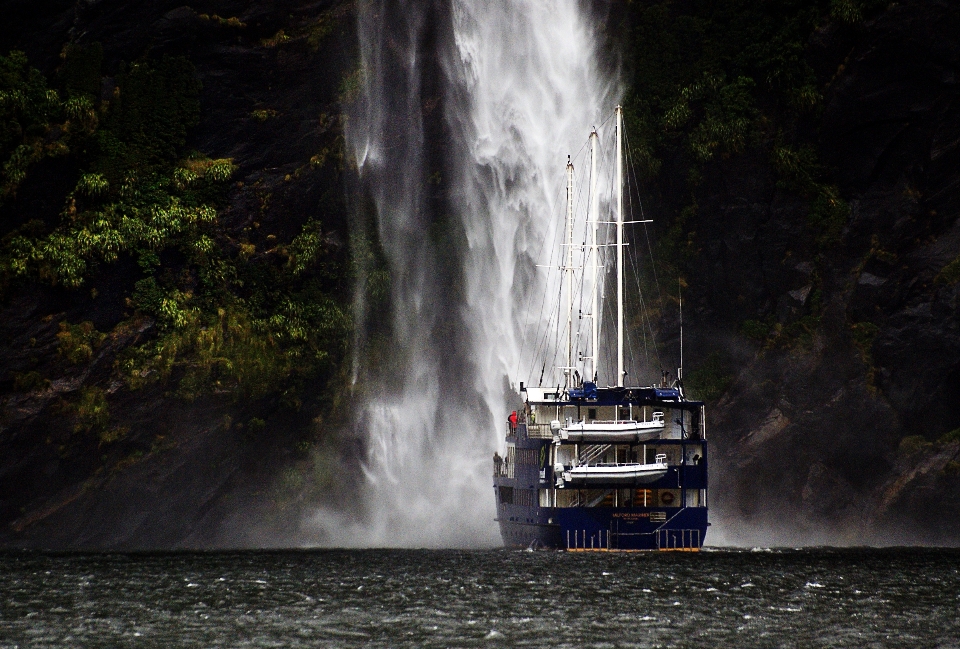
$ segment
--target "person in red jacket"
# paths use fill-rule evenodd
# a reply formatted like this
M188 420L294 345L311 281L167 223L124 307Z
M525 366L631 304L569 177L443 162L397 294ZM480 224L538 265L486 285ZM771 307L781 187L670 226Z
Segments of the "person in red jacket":
M518 418L516 411L512 411L508 418L508 421L512 430L516 429Z

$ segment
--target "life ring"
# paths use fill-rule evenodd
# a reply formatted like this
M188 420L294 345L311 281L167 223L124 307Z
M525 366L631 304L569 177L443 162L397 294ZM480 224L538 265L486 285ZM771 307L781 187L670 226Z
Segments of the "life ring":
M675 499L674 493L668 491L661 494L661 502L665 505L669 505L673 503Z

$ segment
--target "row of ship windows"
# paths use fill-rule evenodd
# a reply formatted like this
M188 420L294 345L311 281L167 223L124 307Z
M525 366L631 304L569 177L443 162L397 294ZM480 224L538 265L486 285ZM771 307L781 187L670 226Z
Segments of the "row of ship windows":
M516 466L535 466L543 468L558 462L567 465L578 464L601 445L571 445L566 446L554 447L549 453L546 445L539 450L508 447L506 457L501 457L498 453L494 453L494 476L514 478ZM593 462L622 463L636 462L643 463L654 463L658 455L666 455L665 461L669 465L699 465L702 461L703 448L698 444L688 444L683 447L676 445L663 445L659 446L647 445L603 445L605 450L601 455L593 457Z
M538 504L537 491L530 489L518 489L507 486L498 486L500 504L510 504L528 507L533 507Z
M518 465L540 466L541 462L540 452L535 449L520 449L513 447L508 447L507 461L512 462ZM544 448L544 456L547 455Z
M529 507L537 506L548 507L706 507L706 491L698 489L543 489L521 489L508 486L498 486L498 498L500 503Z

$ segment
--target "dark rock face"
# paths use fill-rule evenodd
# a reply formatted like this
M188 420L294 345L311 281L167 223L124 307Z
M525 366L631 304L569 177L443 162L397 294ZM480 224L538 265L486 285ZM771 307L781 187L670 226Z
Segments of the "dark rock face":
M720 348L736 370L736 379L709 411L709 433L714 443L711 507L732 541L776 543L956 543L960 534L960 442L945 433L960 428L960 284L941 275L960 253L960 8L948 0L906 0L853 28L827 23L811 37L805 53L824 90L823 111L795 128L816 145L827 174L851 209L837 241L823 243L809 220L810 200L780 185L767 146L708 162L695 192L696 212L683 227L690 235L687 348L688 367ZM121 258L82 292L36 285L10 297L0 314L0 546L66 548L211 547L296 544L295 506L280 501L274 478L290 466L309 474L308 461L296 450L305 432L324 426L322 407L307 400L295 411L268 400L240 402L215 393L188 403L155 386L132 394L109 382L114 363L125 347L152 334L155 324L146 318L109 336L86 365L71 364L58 353L58 322L91 321L98 331L109 331L130 315L124 298L140 275L134 260ZM330 0L207 0L189 5L160 0L7 0L0 25L0 51L22 49L43 72L53 74L66 41L104 44L104 93L122 65L143 56L186 55L203 81L200 124L190 133L190 146L212 157L231 157L240 167L221 219L262 248L272 241L289 242L310 218L319 219L332 238L348 241L348 225L330 205L344 202L345 188L309 163L338 136L340 87L353 62L352 5ZM0 209L0 236L32 219L54 224L80 171L61 160L47 160L33 170L13 201ZM101 449L96 440L77 438L65 404L93 382L103 383L128 434L123 446ZM653 212L675 214L688 198L684 161L664 160ZM332 501L348 502L352 475L318 478L313 491ZM362 443L344 438L324 451L337 467L357 467ZM759 343L744 334L744 321L763 321L790 342ZM337 28L317 46L301 28L332 11ZM424 114L432 142L447 142L441 109ZM448 150L430 150L427 172L443 165ZM251 434L252 419L267 420L270 436ZM441 94L425 75L425 106ZM446 339L456 341L455 316L448 316ZM440 215L446 197L437 195L430 206ZM31 371L50 380L22 383Z
M698 193L697 242L697 319L721 331L698 341L702 352L733 336L728 352L743 365L737 380L713 411L713 434L720 457L715 459L714 503L725 520L744 526L745 537L785 542L957 542L958 493L954 443L934 441L960 425L960 328L957 285L937 278L943 268L960 255L960 40L960 11L953 3L916 1L893 5L875 19L847 33L829 25L816 34L807 53L829 80L819 127L819 153L851 209L840 243L825 247L812 244L804 201L778 188L770 164L752 154L710 164ZM823 310L809 338L785 349L774 347L751 354L732 331L745 319L767 317L788 328L811 297L811 272L818 276ZM900 439L917 434L934 443L906 461L897 449ZM861 331L875 331L874 337L856 338Z
M70 291L37 283L9 296L0 314L0 546L63 548L118 548L237 547L295 543L296 526L285 518L291 492L280 495L275 482L284 469L294 466L310 482L310 445L315 443L323 406L308 394L297 409L281 405L275 397L247 401L214 393L190 402L171 394L171 385L155 385L132 393L112 378L114 364L128 346L155 334L153 321L144 318L125 328L114 328L132 315L127 299L142 273L133 259L123 257L98 272L85 289ZM348 234L343 183L315 162L339 135L341 81L352 70L353 22L350 5L339 2L202 2L188 7L176 1L80 0L76 2L4 2L0 50L22 49L47 76L54 76L65 42L103 44L104 95L123 66L142 57L185 56L195 66L201 81L201 123L190 132L188 146L214 158L231 158L240 167L220 217L231 238L242 232L261 250L289 242L310 218L318 221L333 250L346 259ZM56 158L33 168L15 198L0 209L1 235L34 218L54 226L79 175L74 161ZM75 431L71 406L87 385L101 385L110 402L111 421L125 432L123 441L106 445ZM58 353L59 322L91 322L98 331L111 332L87 363L73 364ZM356 450L347 442L329 453L347 466ZM319 35L308 30L322 19L331 27ZM270 434L251 429L250 421Z

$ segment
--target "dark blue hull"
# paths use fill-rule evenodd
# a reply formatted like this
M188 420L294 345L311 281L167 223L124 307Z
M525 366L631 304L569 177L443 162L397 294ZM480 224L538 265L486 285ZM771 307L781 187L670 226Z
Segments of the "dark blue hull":
M672 509L592 507L574 508L535 508L528 509L519 520L500 519L500 530L506 546L518 548L545 548L586 551L593 550L625 551L648 550L697 550L702 546L708 528L707 507L676 508ZM525 522L545 519L550 522ZM658 520L658 513L667 520Z
M653 406L658 410L673 410L673 415L660 435L609 443L563 441L549 425L528 423L526 409L507 428L508 455L494 458L494 486L497 504L497 516L505 546L520 548L552 548L576 551L697 550L703 546L709 524L707 503L708 451L704 432L702 403L677 400L672 402L658 401L659 393L646 401L639 399L617 401L601 390L588 401L546 402L547 408L565 408L580 421L582 410L588 413L613 403L617 408ZM588 487L572 483L564 472L574 457L583 453L588 462L596 462L602 452L608 455L606 462L650 464L660 454L665 470L655 478L591 478ZM543 400L533 404L543 406Z

